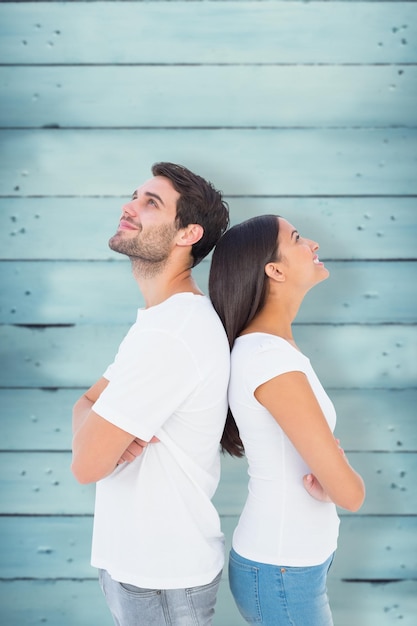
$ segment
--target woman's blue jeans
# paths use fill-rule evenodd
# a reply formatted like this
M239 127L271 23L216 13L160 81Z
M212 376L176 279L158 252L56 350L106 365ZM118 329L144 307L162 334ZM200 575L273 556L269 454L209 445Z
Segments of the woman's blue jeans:
M213 619L217 593L221 577L221 571L212 582L206 585L184 589L174 589L164 590L139 588L135 586L114 581L106 570L99 570L99 580L109 608L116 626L210 626Z
M307 567L296 567L278 566L260 563L243 558L232 549L229 558L229 580L231 591L240 612L246 622L253 625L262 624L266 626L333 626L333 622L328 599L326 586L327 574L333 559L333 555L322 565Z

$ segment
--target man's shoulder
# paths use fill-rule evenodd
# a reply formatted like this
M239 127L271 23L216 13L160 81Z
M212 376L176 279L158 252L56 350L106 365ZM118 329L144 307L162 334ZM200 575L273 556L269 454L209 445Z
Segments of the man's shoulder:
M196 316L216 319L217 315L208 297L204 295L198 295L188 292L176 294L158 305L149 309L145 312L151 322L159 323L165 321L169 325L173 319L185 319L190 320Z
M139 311L135 329L140 332L153 331L157 333L168 333L178 337L185 334L189 336L195 333L203 334L206 329L210 333L218 334L221 336L225 335L223 327L219 318L207 296L184 292L173 296L156 306Z

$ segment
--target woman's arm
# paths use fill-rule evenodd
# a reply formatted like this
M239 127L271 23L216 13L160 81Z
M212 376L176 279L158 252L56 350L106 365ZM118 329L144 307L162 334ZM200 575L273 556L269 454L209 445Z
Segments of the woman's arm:
M255 391L255 397L271 414L291 441L310 469L314 481L304 479L304 484L313 497L317 497L319 486L324 492L323 497L318 498L326 501L325 494L338 506L351 511L357 511L364 501L365 489L362 478L349 464L345 455L340 453L340 446L334 437L305 374L301 372L290 372L278 376L259 386Z

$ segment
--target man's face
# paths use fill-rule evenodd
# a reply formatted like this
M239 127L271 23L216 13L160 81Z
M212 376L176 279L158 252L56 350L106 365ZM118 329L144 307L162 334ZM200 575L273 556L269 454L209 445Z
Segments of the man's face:
M175 225L176 211L176 204L180 195L174 188L170 180L161 176L156 176L146 182L133 193L131 201L123 206L122 213L117 232L109 241L109 246L113 250L129 256L132 260L142 264L150 270L154 264L154 270L165 264L175 244L174 240L178 231Z

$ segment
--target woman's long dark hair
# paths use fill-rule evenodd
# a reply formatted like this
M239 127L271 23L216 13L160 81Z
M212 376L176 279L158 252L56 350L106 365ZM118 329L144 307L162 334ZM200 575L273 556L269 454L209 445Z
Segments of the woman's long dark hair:
M265 272L265 264L277 260L279 224L277 215L262 215L245 221L231 228L222 236L213 253L209 278L209 296L225 328L231 349L235 340L264 306L268 285ZM240 457L244 455L244 449L235 420L229 408L221 443L222 450L234 456Z

